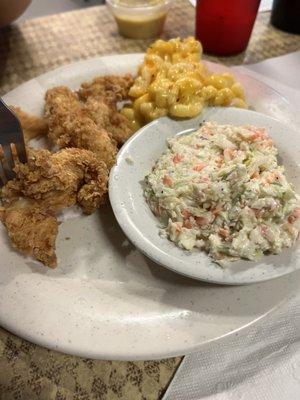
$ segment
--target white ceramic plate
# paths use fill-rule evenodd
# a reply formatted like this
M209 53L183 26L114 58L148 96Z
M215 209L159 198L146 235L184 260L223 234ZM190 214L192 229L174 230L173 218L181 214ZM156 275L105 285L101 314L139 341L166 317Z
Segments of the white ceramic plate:
M148 359L184 354L196 350L205 342L219 338L259 319L299 289L300 275L296 273L273 281L246 287L224 287L209 285L183 277L153 263L130 244L116 222L112 210L107 206L91 216L65 215L66 222L60 227L57 243L58 266L56 270L50 270L16 253L10 246L4 229L0 226L0 325L23 338L50 348L87 357L107 359ZM39 77L20 86L4 97L8 103L22 106L25 110L38 114L42 112L44 91L51 86L65 84L73 88L96 75L115 74L135 71L143 55L125 55L92 59L60 68ZM288 109L288 105L280 95L262 83L243 76L243 80L253 83L249 87L249 99L253 102L263 105L265 111L273 114L273 110Z
M166 148L166 140L178 134L196 129L202 121L214 121L222 124L245 125L253 125L266 128L275 142L279 150L279 154L286 168L287 175L298 193L300 193L300 166L299 162L300 142L299 134L271 117L252 111L233 108L210 108L205 110L201 116L193 119L182 121L173 120L167 117L154 121L143 128L124 145L118 155L117 163L111 171L109 190L111 204L116 217L123 230L133 244L154 261L174 271L193 278L213 283L236 285L264 281L282 276L300 269L300 243L278 255L265 256L258 262L243 261L233 262L223 268L218 265L204 252L197 250L190 252L185 251L179 248L173 243L159 235L160 224L149 208L143 195L142 182L146 174L150 172L155 162ZM134 163L128 163L128 157L132 158Z

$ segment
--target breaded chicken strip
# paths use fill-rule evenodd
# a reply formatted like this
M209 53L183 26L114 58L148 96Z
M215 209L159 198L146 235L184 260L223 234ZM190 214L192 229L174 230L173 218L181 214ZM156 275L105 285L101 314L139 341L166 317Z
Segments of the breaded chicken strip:
M87 109L91 111L91 115L98 127L106 129L113 139L117 142L120 147L133 133L127 118L118 112L117 107L118 102L128 99L128 92L133 83L132 75L128 74L124 76L111 76L99 77L90 82L83 83L78 93L80 99L85 102Z
M109 134L117 143L120 147L123 144L132 136L133 132L129 125L128 119L118 112L110 107L105 103L103 101L93 97L89 97L85 104L86 108L89 110L91 117L98 127L106 129Z
M53 268L57 265L57 261L55 251L55 244L58 231L58 222L55 216L48 211L39 207L22 200L16 202L14 205L8 208L0 208L0 218L2 222L6 227L13 246L22 253L26 255L32 256L45 265Z
M106 166L102 161L98 161L96 157L92 152L83 149L69 148L53 154L47 150L41 149L38 150L28 149L28 163L24 164L18 163L15 168L16 176L14 180L8 181L2 190L2 197L5 204L9 204L22 197L40 202L41 206L45 209L52 211L57 211L75 204L79 204L85 214L90 214L105 201L105 196L107 192L108 172Z
M10 109L15 113L19 120L23 130L25 142L27 142L34 138L41 136L46 136L48 132L48 126L47 121L43 119L26 113L19 107L15 106L10 106Z
M56 87L47 91L45 97L46 102L45 105L45 116L49 126L49 137L56 143L62 135L66 135L66 131L63 125L67 122L71 121L74 116L79 113L82 108L77 95L68 88L63 86L59 87Z
M96 155L98 159L104 161L109 169L112 167L115 161L117 151L116 144L111 139L107 131L98 127L93 120L89 111L80 103L76 94L66 87L58 87L51 89L46 92L45 114L49 127L49 136L60 148L69 147L75 147L90 150Z
M53 154L46 150L28 150L28 164L17 164L15 168L16 178L8 182L2 189L2 201L3 207L0 208L0 219L6 227L14 247L24 254L30 255L52 268L56 266L55 243L58 230L58 224L55 214L63 208L68 207L77 203L86 214L90 214L104 202L106 198L108 177L108 171L106 166L102 161L98 161L96 157L92 152L82 149L68 148Z
M80 98L84 101L91 97L101 100L109 106L116 109L116 103L128 99L128 93L130 88L133 84L134 80L130 74L127 74L123 76L110 76L98 77L90 82L83 83L78 93Z

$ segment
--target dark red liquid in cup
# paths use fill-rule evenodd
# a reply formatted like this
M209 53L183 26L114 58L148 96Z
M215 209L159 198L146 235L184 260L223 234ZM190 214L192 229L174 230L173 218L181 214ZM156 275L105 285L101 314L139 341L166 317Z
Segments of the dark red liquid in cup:
M212 54L225 56L237 54L245 50L248 44L255 20L260 2L260 0L197 0L196 13L196 38L201 41L204 51Z

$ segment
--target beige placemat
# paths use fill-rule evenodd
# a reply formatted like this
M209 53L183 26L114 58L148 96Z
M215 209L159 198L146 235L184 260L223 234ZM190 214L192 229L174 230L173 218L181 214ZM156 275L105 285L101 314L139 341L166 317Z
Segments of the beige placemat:
M17 24L0 33L0 95L8 91L23 82L35 76L64 64L100 55L122 53L143 52L152 41L126 39L119 36L115 22L105 6L76 11L28 21L22 24ZM293 35L279 31L269 25L269 13L259 13L250 43L246 52L238 56L219 59L215 57L205 57L212 60L219 60L228 65L257 62L264 59L281 55L300 49L300 35ZM186 0L177 0L174 4L169 14L164 35L165 38L193 35L194 31L194 9Z
M0 400L16 399L21 400L81 400L116 399L145 400L160 399L180 362L180 358L159 361L135 362L112 362L83 359L54 352L29 343L5 331L0 329ZM100 55L119 53L143 52L151 41L145 41L125 39L118 36L116 26L106 7L96 7L88 9L41 18L14 25L0 32L0 96L21 83L42 73L64 64ZM246 52L238 56L220 59L213 57L205 57L214 61L220 61L228 65L257 62L267 58L277 56L300 49L300 37L279 31L268 25L269 13L262 13L258 17L249 46ZM173 6L169 14L164 35L165 38L193 35L194 27L194 10L185 0L178 0Z
M158 361L132 362L103 361L84 359L47 350L16 337L0 329L0 400L109 400L121 399L128 400L142 399L155 400L159 399L180 363L180 358L175 358Z

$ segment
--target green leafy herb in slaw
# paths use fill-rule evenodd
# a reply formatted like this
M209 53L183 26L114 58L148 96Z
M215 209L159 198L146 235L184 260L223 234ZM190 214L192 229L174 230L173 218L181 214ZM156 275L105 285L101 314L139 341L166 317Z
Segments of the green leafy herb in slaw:
M189 250L200 248L206 250L215 261L219 263L241 259L257 260L265 253L279 253L283 248L292 246L297 239L300 227L298 220L300 216L299 197L287 181L284 168L278 164L276 147L264 128L249 126L238 127L207 122L200 129L193 133L172 138L168 142L168 149L159 159L151 172L145 178L145 197L152 211L162 221L161 235L168 238L180 247Z

